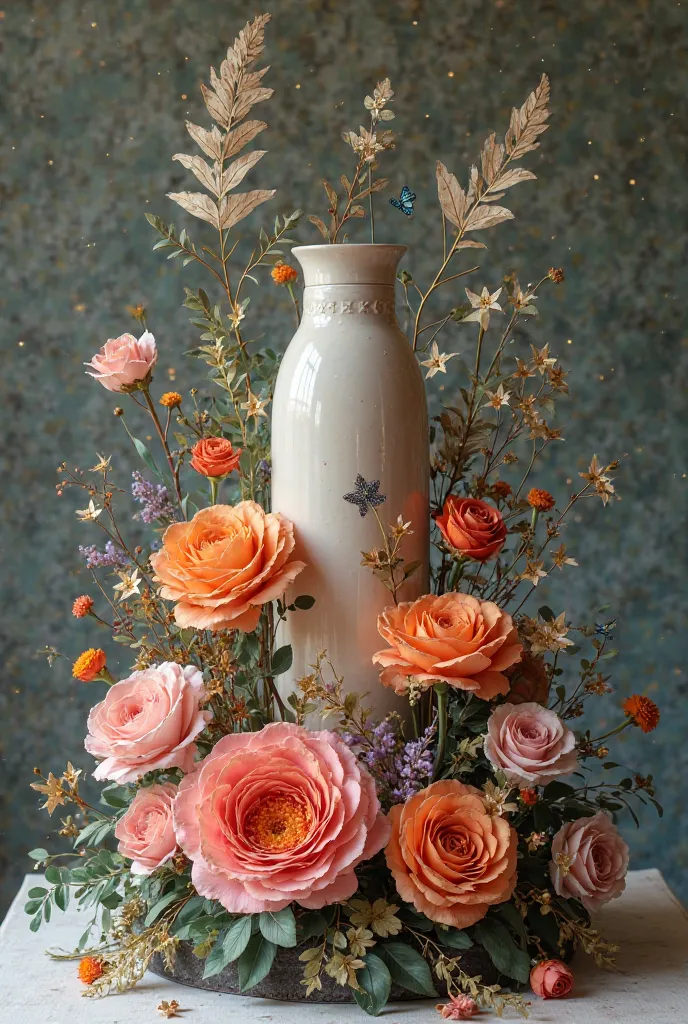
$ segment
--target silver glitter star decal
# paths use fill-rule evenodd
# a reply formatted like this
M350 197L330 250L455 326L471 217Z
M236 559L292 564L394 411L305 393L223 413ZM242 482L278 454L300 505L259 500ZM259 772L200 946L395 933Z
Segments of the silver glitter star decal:
M365 517L370 508L383 504L386 500L386 496L379 493L380 480L367 482L361 474L357 474L354 490L348 493L343 496L344 500L357 506L361 517Z

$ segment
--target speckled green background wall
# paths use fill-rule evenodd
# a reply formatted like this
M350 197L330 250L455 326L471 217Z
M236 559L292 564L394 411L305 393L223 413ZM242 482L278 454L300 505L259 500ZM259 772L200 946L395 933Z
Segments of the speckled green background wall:
M358 125L361 98L380 76L392 76L401 142L388 163L394 185L411 184L418 194L416 219L408 222L384 202L379 240L408 242L416 248L408 267L425 280L435 258L433 165L438 156L461 175L488 130L505 128L511 103L521 102L544 69L553 77L553 127L530 163L540 179L510 193L517 220L495 230L478 283L495 284L506 269L533 280L552 264L566 268L567 284L548 292L535 338L570 363L572 396L565 408L567 444L553 450L540 482L562 497L593 451L608 459L625 454L617 481L623 501L607 509L591 502L565 539L582 566L542 594L557 608L579 616L605 601L619 619L615 680L619 694L649 691L662 704L662 726L649 738L624 733L621 759L655 773L667 810L662 822L648 813L639 832L629 828L636 866L658 865L685 898L688 854L685 625L686 482L686 246L688 235L686 168L687 7L671 0L275 0L268 49L275 98L266 106L268 155L251 178L251 187L280 187L271 212L323 208L318 178L346 170L339 130ZM232 0L116 0L86 4L61 0L6 0L2 19L0 164L2 395L2 475L1 758L0 902L9 898L26 866L24 852L45 840L47 819L35 813L30 768L61 771L67 758L89 768L82 746L85 716L95 692L72 681L65 660L50 670L35 651L52 642L71 657L101 638L94 626L73 622L70 601L89 586L75 548L96 538L74 520L75 494L55 498L55 468L64 457L81 466L93 464L96 451L111 454L124 487L131 468L126 439L112 416L113 401L83 373L82 362L107 338L130 328L125 305L144 301L161 351L158 381L175 378L180 391L192 383L182 353L195 339L181 306L180 268L154 254L145 209L180 220L164 193L191 180L170 155L187 147L183 118L205 121L197 84L255 8ZM288 340L292 324L274 289L265 288L255 326L279 346ZM596 724L611 722L612 701L601 704ZM318 240L304 225L301 239Z

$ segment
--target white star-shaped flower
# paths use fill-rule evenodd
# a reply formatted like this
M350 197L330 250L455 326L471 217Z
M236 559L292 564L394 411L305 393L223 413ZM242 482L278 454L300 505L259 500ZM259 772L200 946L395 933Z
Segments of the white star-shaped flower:
M87 521L95 521L102 512L104 510L95 506L93 499L90 499L88 509L76 510L76 514L80 521L84 522Z
M248 400L239 407L245 411L247 418L252 416L257 419L262 416L268 418L264 408L269 404L270 398L263 400L259 398L249 390Z
M136 568L130 573L123 571L118 572L121 582L113 586L113 590L117 595L117 600L121 602L134 595L140 593L140 588L142 581L138 575L138 568Z
M503 312L503 311L497 300L502 290L501 286L496 292L491 294L485 286L479 296L466 287L466 293L472 307L472 312L463 318L463 322L475 321L480 323L483 330L486 330L489 324L490 315L489 311L492 310Z
M511 394L511 392L505 391L501 382L495 393L488 390L485 391L485 395L488 399L485 405L498 409L505 405L509 405Z
M426 375L426 380L432 377L439 372L446 373L446 363L458 353L440 353L437 343L433 341L431 349L431 357L427 360L421 362L422 366L428 367L428 371Z

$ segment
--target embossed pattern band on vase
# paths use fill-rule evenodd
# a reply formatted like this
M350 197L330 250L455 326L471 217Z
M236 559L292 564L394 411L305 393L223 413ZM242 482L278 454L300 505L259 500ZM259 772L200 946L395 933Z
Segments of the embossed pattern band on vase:
M289 694L298 678L307 673L318 652L325 648L338 674L344 677L345 691L369 692L366 702L378 716L405 708L401 700L378 684L371 655L383 645L375 627L378 613L393 600L379 579L361 565L361 553L381 546L380 530L372 513L362 518L356 506L345 501L342 495L351 491L358 473L369 481L379 480L386 502L377 510L384 523L410 519L414 533L402 541L402 554L407 562L419 561L421 566L401 590L400 599L411 600L428 591L428 428L425 389L417 361L395 318L395 274L405 248L398 245L310 245L293 249L304 271L303 319L282 360L275 389L272 425L272 507L295 522L298 556L308 564L289 595L309 594L317 600L311 611L291 613L283 629L282 642L292 644L294 655L292 670L279 678L282 696ZM313 715L309 726L321 725Z

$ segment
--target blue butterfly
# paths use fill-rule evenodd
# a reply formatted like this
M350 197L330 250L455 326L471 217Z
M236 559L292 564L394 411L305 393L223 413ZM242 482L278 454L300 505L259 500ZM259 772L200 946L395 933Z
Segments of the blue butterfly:
M411 216L414 213L413 204L417 197L415 193L411 192L408 186L404 186L401 191L399 199L394 198L390 198L389 203L400 210L407 216Z

